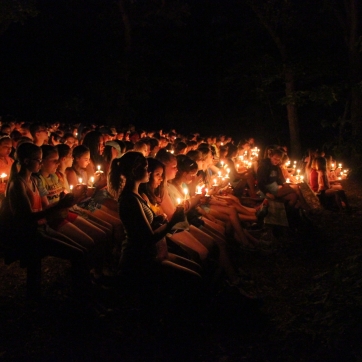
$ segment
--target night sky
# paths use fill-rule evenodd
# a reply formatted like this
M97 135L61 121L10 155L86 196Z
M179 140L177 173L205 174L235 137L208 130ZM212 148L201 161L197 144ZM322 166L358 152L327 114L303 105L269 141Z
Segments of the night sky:
M288 132L285 107L280 101L285 94L280 72L281 65L277 49L251 9L242 1L166 1L163 8L160 1L125 1L132 28L132 43L130 48L125 47L124 28L117 2L104 0L44 0L36 2L37 15L11 25L1 34L0 115L11 114L25 121L93 122L121 127L133 123L139 128L153 129L162 128L175 128L183 132L220 133L232 134L236 140L253 135L263 143L288 143ZM342 88L345 66L342 36L332 17L317 11L314 2L305 0L304 5L295 10L298 21L290 43L298 75L297 87L301 90L319 89L324 85ZM299 109L302 143L304 147L330 140L334 136L332 128L323 128L322 124L334 122L343 112L343 97L328 105L318 99L304 102Z

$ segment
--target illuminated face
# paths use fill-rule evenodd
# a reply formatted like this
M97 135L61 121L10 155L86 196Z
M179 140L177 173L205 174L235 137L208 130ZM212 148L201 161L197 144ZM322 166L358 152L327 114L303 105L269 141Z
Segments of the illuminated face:
M149 153L148 148L149 147L145 144L144 143L139 151L140 152L146 157L147 157Z
M76 162L79 167L84 169L89 165L90 161L90 152L86 152L81 156L75 159Z
M47 142L49 137L48 136L48 130L44 127L45 128L41 128L37 133L36 131L36 137L39 141L43 141L43 143L46 143Z
M43 159L43 164L42 162L41 170L50 174L54 174L55 173L59 163L59 156L57 152L51 152L47 157Z
M105 147L104 145L104 141L103 137L100 137L98 145L98 151L100 155L102 155Z
M73 162L73 160L72 151L70 151L68 155L65 158L65 165L66 169L67 167L71 167Z
M10 152L11 154L12 147L12 143L11 139L5 139L0 145L0 157L4 157L9 156Z
M146 183L149 181L150 173L149 171L148 173L148 166L147 162L146 162L141 165L135 170L135 175L140 175L138 180L138 177L136 177L136 181L140 181L142 183Z
M177 163L176 159L174 159L169 162L165 164L165 178L166 180L170 180L174 179L178 170L177 167Z
M195 178L197 174L197 171L193 171L186 173L186 172L184 173L183 178L183 182L187 184L190 184Z
M27 159L27 169L33 173L38 173L40 170L42 163L42 152L43 151L39 150L32 155L32 158Z
M271 160L272 165L276 166L280 164L281 162L281 157L278 155L274 155L270 157L270 162Z
M207 156L205 160L204 161L204 167L206 168L210 166L213 162L213 159L212 152L210 151Z
M157 188L162 183L163 179L163 171L162 167L157 167L152 174L152 188Z
M73 137L68 137L64 143L65 144L66 144L71 148L73 148L76 144L76 139Z

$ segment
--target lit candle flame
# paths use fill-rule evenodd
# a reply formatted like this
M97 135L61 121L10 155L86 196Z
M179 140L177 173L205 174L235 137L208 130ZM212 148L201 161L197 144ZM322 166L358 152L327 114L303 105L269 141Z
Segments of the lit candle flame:
M78 180L80 185L81 183L82 185L83 180L84 179L80 178Z
M185 200L186 200L188 192L188 190L189 189L185 188L183 190L185 197L184 196Z

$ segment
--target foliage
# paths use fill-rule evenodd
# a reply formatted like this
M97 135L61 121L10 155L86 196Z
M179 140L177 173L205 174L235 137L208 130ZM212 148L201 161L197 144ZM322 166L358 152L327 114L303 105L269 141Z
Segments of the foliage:
M23 24L25 19L29 17L35 17L38 13L35 5L37 1L33 0L0 0L0 29L1 33L5 31L8 26L12 23L19 23Z

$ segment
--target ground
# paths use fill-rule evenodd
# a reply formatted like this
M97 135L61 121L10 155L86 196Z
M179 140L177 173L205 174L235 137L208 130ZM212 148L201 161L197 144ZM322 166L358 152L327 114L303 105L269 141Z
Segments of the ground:
M188 320L172 317L167 313L161 313L152 330L140 318L140 312L132 299L123 294L121 288L97 293L99 300L113 311L98 319L81 308L69 297L69 263L48 257L43 263L43 295L41 300L33 301L25 299L25 272L15 263L7 267L0 258L0 359L7 361L29 360L44 361L152 361L218 361L222 362L243 361L355 361L362 360L362 292L362 245L361 241L362 207L361 182L346 180L344 186L353 209L351 214L324 211L313 216L317 231L302 230L297 236L287 234L283 229L277 231L277 239L265 251L236 254L236 261L253 279L246 287L262 295L260 303L251 305L229 288L214 294L210 300L205 302L204 315Z

